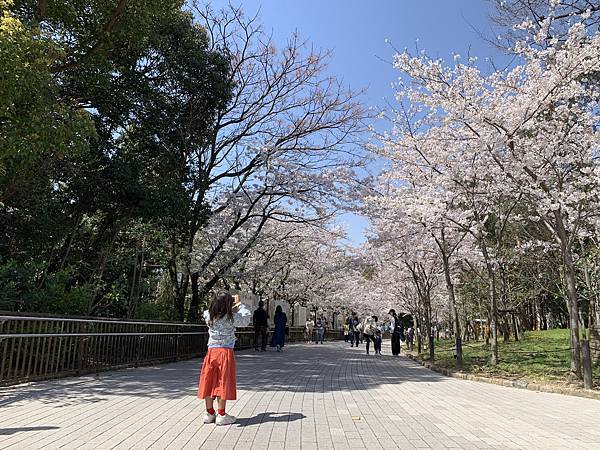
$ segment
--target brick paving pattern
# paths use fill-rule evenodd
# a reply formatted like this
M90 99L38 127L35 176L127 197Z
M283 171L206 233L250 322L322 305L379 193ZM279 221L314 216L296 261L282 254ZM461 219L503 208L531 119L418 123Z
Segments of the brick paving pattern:
M600 448L600 401L521 390L442 377L407 359L388 356L364 355L364 346L358 349L336 342L323 345L291 345L283 352L242 352L238 354L238 401L230 403L229 412L239 417L238 424L222 427L202 424L203 403L195 397L201 359L158 366L103 373L99 375L37 383L0 390L0 449L74 448L95 449L164 449L330 449L485 448Z

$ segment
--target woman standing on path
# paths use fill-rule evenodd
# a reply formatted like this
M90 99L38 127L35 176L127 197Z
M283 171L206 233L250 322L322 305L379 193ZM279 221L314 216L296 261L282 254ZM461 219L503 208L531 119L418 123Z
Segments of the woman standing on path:
M377 316L367 316L363 321L362 326L362 330L366 344L366 353L368 356L370 347L370 342L372 341L375 347L375 341L374 337L377 330L377 323L378 319Z
M323 344L324 340L325 332L325 325L323 320L322 319L318 319L315 327L317 336L316 339L316 343L319 344Z
M314 321L309 318L306 323L305 328L305 342L307 343L311 343L313 339L313 335L314 329L315 324Z
M276 347L278 352L283 348L285 339L285 333L287 321L287 316L283 311L281 305L277 305L275 313L274 318L275 327L271 343L271 347Z
M235 422L236 418L225 413L226 400L236 400L236 364L233 350L236 342L235 327L248 326L250 322L251 314L247 307L227 292L220 292L209 306L208 310L204 312L204 319L208 326L209 339L208 344L208 352L204 358L199 385L198 397L205 399L206 413L203 420L205 424L216 422L216 425L228 425ZM214 399L218 399L218 414L214 413Z

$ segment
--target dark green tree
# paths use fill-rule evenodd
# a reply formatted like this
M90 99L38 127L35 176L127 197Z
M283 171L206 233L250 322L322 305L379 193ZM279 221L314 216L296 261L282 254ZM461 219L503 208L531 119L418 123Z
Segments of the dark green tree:
M11 8L12 19L20 26L27 45L39 45L40 60L31 76L31 84L42 84L52 96L46 95L40 111L30 108L24 99L28 86L20 86L21 78L7 76L9 89L16 92L11 104L24 103L15 113L13 122L0 120L2 129L30 116L44 124L43 114L58 116L53 111L65 111L65 117L80 120L68 126L72 133L59 133L60 145L46 139L25 165L16 145L2 147L4 173L0 190L3 194L0 215L5 237L0 244L1 264L22 269L34 265L36 270L27 270L29 283L15 282L26 291L34 286L42 291L54 274L68 272L63 278L65 289L87 286L87 313L97 313L98 307L106 311L106 297L115 298L125 293L131 296L132 270L139 241L146 238L159 247L181 239L188 220L188 184L195 175L186 156L190 148L202 144L210 133L215 114L229 100L228 61L223 55L209 47L205 30L194 23L191 15L182 10L182 1L124 0L117 3L106 1L17 1ZM21 295L17 309L35 309L40 305L27 304L27 295ZM23 129L21 139L26 142L36 139L36 132ZM15 45L12 53L18 53L25 44Z

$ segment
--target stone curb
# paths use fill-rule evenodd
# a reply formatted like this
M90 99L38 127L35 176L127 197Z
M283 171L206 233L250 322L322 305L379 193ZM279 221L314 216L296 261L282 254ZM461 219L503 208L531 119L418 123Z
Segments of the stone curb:
M539 392L551 393L581 397L600 400L600 391L593 391L575 388L569 388L530 382L522 380L512 380L501 378L480 376L439 367L434 364L424 361L411 354L405 354L405 356L418 363L430 370L434 371L448 377L465 380L480 382L521 389Z

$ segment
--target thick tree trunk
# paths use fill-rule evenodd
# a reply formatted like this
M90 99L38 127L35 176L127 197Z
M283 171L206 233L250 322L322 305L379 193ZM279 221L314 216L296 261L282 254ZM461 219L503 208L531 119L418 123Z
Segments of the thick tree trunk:
M578 297L576 289L576 276L571 248L560 210L554 211L554 230L559 241L563 263L565 281L567 290L567 303L569 311L570 340L571 360L571 372L579 378L582 379L581 362L581 353L579 333L579 316Z
M199 280L199 272L193 272L190 277L191 279L191 287L192 297L188 312L188 322L194 323L198 322L199 316L199 311L200 301L198 280Z
M453 330L455 338L455 342L456 360L455 362L457 370L462 368L462 350L461 329L454 288L451 277L449 262L447 256L443 253L442 259L447 292L449 297L453 315Z
M417 314L415 318L415 328L417 340L417 354L421 355L422 349L422 341L421 324Z
M529 330L532 331L536 330L537 326L536 322L535 303L534 301L532 304L528 306L527 312L528 314Z
M560 210L553 211L554 218L554 222L549 224L556 236L560 245L560 249L563 262L563 268L567 293L567 305L569 312L569 327L571 331L571 373L581 379L582 375L581 370L581 347L579 341L579 306L577 302L577 290L575 269L573 261L573 255L571 251L571 245L564 224L562 213Z
M593 380L592 363L590 347L590 342L587 338L581 341L582 354L583 358L583 373L584 389L593 389Z
M570 249L567 248L563 258L565 266L565 280L567 285L567 289L569 313L569 321L571 341L571 372L579 378L582 378L581 365L581 353L579 333L579 309L577 301L577 297L575 277L576 277L571 254Z
M187 273L179 273L177 264L173 258L169 263L168 270L171 283L174 289L173 302L174 302L173 307L175 314L175 320L179 321L183 321L185 316L185 300L187 293L188 282L187 280L189 276ZM178 279L180 275L182 279Z
M131 279L130 286L128 304L128 309L127 318L134 318L137 307L136 295L136 285L138 278L138 250L136 245L133 271Z
M435 359L435 352L434 348L435 346L434 342L434 337L433 335L429 335L428 342L429 340L429 358L432 363Z
M495 366L498 362L498 329L497 320L498 314L497 299L496 276L486 245L482 238L480 241L480 246L484 259L488 277L488 291L490 303L489 318L489 326L491 342L490 343L490 363Z
M185 315L185 301L187 293L187 287L188 283L187 279L189 274L181 274L181 276L187 280L181 280L181 285L185 286L185 288L180 286L176 289L175 298L175 307L176 317L178 321L184 321ZM175 282L178 283L178 279L175 279Z
M503 341L506 343L510 341L510 331L507 319L505 318L504 318L502 326Z
M429 354L430 361L434 361L435 356L434 351L434 344L432 324L431 309L430 302L430 298L424 299L427 303L425 309L425 315L424 319L426 327L427 338Z
M512 311L511 315L513 331L515 341L519 341L519 328L517 322L516 314L513 312Z
M546 296L544 296L540 303L540 307L541 325L541 329L543 330L547 330L548 328L547 318L546 313L546 305L545 307L546 301Z

